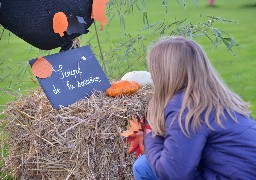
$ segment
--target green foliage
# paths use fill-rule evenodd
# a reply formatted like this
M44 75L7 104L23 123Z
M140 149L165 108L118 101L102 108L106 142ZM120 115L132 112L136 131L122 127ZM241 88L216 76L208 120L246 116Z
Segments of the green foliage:
M151 20L153 19L148 17L153 14L147 7L151 2L132 0L125 0L121 1L111 0L108 4L107 13L109 17L109 22L100 38L100 44L99 46L93 37L86 43L94 45L95 53L99 52L98 56L103 66L104 70L110 79L114 79L122 77L122 75L128 71L139 69L146 69L145 58L149 39L155 40L155 37L172 35L177 36L183 36L193 38L204 36L208 38L214 47L216 47L223 42L232 53L232 49L236 44L234 38L223 30L214 26L217 21L222 22L232 22L218 17L201 15L197 13L199 21L195 23L190 21L189 17L182 17L178 19L175 16L171 19L168 13L169 9L167 0L162 1L162 4L158 3L153 3L162 5L165 11L158 19ZM136 29L128 18L136 19ZM181 6L186 7L186 1L177 1ZM112 28L115 24L115 27L119 21L119 29L117 30ZM138 18L142 18L142 22L139 22ZM196 0L194 2L196 6L198 5ZM107 41L106 45L104 47L104 41ZM185 10L181 7L178 7L182 10ZM102 47L104 50L104 56L103 54ZM98 34L96 34L98 40ZM109 66L105 66L106 63Z

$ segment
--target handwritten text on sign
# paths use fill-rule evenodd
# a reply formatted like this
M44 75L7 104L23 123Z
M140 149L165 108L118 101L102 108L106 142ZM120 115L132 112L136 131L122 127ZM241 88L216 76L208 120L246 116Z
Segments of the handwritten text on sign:
M62 106L67 106L73 103L82 98L88 97L96 90L105 91L110 85L109 81L89 46L79 48L44 57L46 59L52 64L53 70L51 77L45 79L37 78L42 87L47 97L51 103L54 108L58 109ZM31 66L37 60L31 60L30 62Z

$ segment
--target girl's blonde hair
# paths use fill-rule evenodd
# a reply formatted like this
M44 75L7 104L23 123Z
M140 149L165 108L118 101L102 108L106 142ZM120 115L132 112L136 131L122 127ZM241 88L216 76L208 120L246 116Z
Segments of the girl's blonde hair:
M215 122L222 127L221 117L224 117L224 111L225 109L234 121L237 121L232 112L237 112L247 117L249 116L248 103L244 102L241 98L230 90L218 76L211 64L207 56L201 47L195 41L187 39L183 37L166 37L150 48L149 48L147 60L148 65L152 78L154 86L154 92L148 108L147 119L152 129L153 135L159 135L164 136L165 132L164 127L165 122L164 117L164 109L167 104L178 91L184 90L184 96L181 108L178 115L178 120L180 128L185 135L189 136L190 132L189 125L193 131L201 127L202 122L205 122L208 127L212 129L209 120L209 116L213 109L215 110ZM183 118L182 115L187 108L187 115ZM204 112L206 112L202 120L200 115ZM182 123L182 117L184 120Z

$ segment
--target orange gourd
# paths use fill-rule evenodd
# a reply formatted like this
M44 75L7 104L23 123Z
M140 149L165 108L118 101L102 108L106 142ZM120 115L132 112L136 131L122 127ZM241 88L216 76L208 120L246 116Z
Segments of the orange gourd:
M120 81L114 82L111 86L111 87L106 90L106 94L110 96L115 97L119 95L130 95L138 91L141 87L137 82L133 81L132 82L128 81L124 80L126 81Z

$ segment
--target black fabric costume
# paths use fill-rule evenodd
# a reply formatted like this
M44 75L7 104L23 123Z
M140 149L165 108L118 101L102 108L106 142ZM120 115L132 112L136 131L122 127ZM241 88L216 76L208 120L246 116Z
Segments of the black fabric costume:
M10 31L30 44L40 49L45 50L50 50L59 47L63 47L62 51L70 48L72 44L72 40L81 35L80 33L74 33L69 35L65 32L63 38L58 34L54 33L53 28L53 18L55 13L60 12L64 12L68 18L71 16L80 16L85 20L86 24L83 24L85 29L84 33L87 33L89 28L93 21L91 18L92 4L92 0L0 0L0 23L2 26Z

